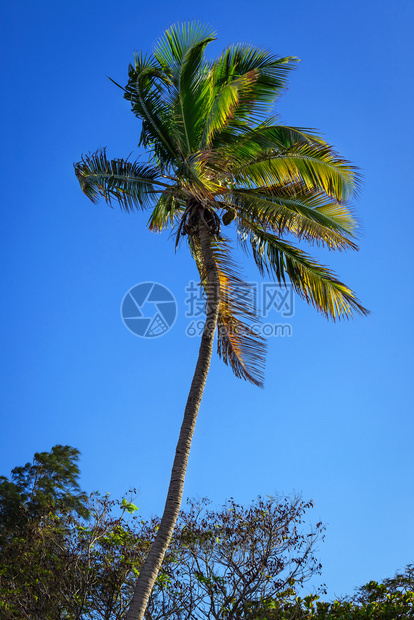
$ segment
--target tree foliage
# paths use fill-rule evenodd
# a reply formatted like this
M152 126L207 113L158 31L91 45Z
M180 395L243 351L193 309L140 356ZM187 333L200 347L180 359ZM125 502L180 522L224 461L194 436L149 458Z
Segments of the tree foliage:
M7 537L8 528L24 527L30 523L38 522L51 511L59 515L64 515L73 512L86 517L85 503L86 496L80 489L78 481L79 475L79 469L77 463L79 456L79 451L69 446L55 445L50 452L35 453L33 462L13 469L10 480L4 476L0 476L0 536Z
M155 517L149 521L140 519L132 499L113 500L95 493L88 497L78 489L77 450L55 446L50 453L35 454L34 464L13 470L11 478L24 471L22 490L15 514L32 515L24 523L10 519L10 503L5 501L0 504L0 521L7 521L7 527L3 531L0 550L0 580L1 618L7 620L26 618L33 620L93 619L116 620L123 618L132 596L134 583L161 522ZM173 539L154 588L145 617L149 620L222 617L244 617L246 600L260 601L276 596L293 580L300 585L321 569L314 554L315 544L322 534L322 524L317 524L315 530L304 532L304 514L313 505L296 498L284 499L269 497L259 498L246 508L231 500L224 506L213 509L207 500L188 501L187 509L181 512ZM53 464L42 474L50 478L42 483L53 500L42 504L42 509L33 511L33 492L39 479L39 462ZM56 476L57 465L62 463L63 456L67 459L68 475ZM61 480L67 481L77 500L73 502ZM11 482L2 478L3 490L9 491ZM55 501L60 496L65 498L64 502ZM55 461L56 454L62 457Z
M331 602L323 602L318 595L311 595L301 598L287 591L278 600L268 601L250 616L251 620L414 620L414 598L413 565L408 565L403 572L399 572L394 578L386 578L380 583L372 581L358 589L353 597L349 597ZM401 588L401 581L405 583Z
M313 504L297 498L266 497L243 507L231 499L223 506L214 508L208 500L191 500L180 514L179 521L146 610L145 620L370 620L414 619L414 565L379 583L372 581L357 590L352 597L331 602L320 601L321 592L303 596L303 585L314 575L320 574L321 568L316 556L316 544L323 539L323 526L318 522L313 529L306 526L305 517ZM0 486L0 521L2 528L0 551L0 617L5 620L123 620L131 599L135 581L159 526L159 519L143 520L133 502L134 490L120 501L95 493L88 496L80 490L78 482L77 451L67 446L55 446L50 453L36 454L33 463L12 471L12 482L2 476ZM39 487L47 491L50 501L33 501ZM11 483L20 489L19 502L8 501L18 493L10 493ZM19 519L12 520L12 504Z
M110 500L107 496L92 495L84 502L89 514L88 521L74 513L59 516L51 512L43 518L41 523L30 523L23 535L13 537L1 550L1 571L0 575L1 617L7 620L26 618L31 620L98 619L121 619L125 611L125 605L132 587L133 567L142 561L142 548L147 550L148 540L142 541L141 535L131 531L124 517L132 505ZM110 515L114 508L121 509L117 517Z
M187 503L187 510L182 511L156 589L153 593L145 615L148 620L160 620L164 618L194 620L251 618L250 610L279 595L291 584L302 585L312 576L320 572L321 567L314 554L316 542L322 538L324 528L319 522L312 531L303 531L303 518L306 511L312 507L312 502L306 503L297 497L284 499L269 496L265 498L259 498L246 507L239 505L232 499L219 509L211 509L207 500Z

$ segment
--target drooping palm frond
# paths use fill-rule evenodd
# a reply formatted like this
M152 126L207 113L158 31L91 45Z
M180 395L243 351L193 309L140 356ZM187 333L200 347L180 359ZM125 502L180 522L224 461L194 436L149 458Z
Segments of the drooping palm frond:
M350 195L356 191L358 184L358 175L356 167L337 155L328 145L298 144L285 151L266 151L254 160L241 166L233 171L233 177L235 182L240 185L251 188L259 186L280 185L295 183L303 183L307 189L315 191L324 191L327 195L340 201L349 199Z
M253 190L246 189L240 190L235 189L228 193L227 198L243 221L257 223L265 229L269 229L280 236L289 233L300 239L336 250L358 249L353 239L354 220L347 206L327 199L326 195L320 192L310 192L303 188L299 191L291 190L287 187L283 188L277 187L269 188L260 188Z
M216 261L220 282L220 294L219 315L217 329L217 352L226 365L229 365L236 376L245 379L258 386L263 387L266 350L266 343L260 335L260 325L257 304L253 294L253 289L237 274L237 269L230 257L230 244L223 237L212 242L212 250ZM192 251L199 271L202 285L206 288L207 284L206 274L197 240L191 242Z
M275 124L277 120L274 116L267 119L255 127L240 128L238 132L231 135L223 145L213 143L213 148L208 155L210 161L221 166L221 172L236 170L245 165L249 164L262 157L264 153L284 152L288 149L300 144L315 144L326 146L326 142L311 129L286 126Z
M105 149L100 149L94 153L83 156L80 162L74 164L75 173L79 181L82 190L92 202L97 203L100 197L104 198L107 203L112 207L112 200L116 200L122 209L128 212L138 209L144 209L150 205L157 193L162 191L169 186L158 180L159 170L147 164L120 159L108 160ZM154 185L159 186L156 190Z
M171 193L171 190L166 190L160 196L157 203L152 211L148 223L148 227L150 231L160 232L166 228L174 226L177 222L182 214L185 210L185 202L179 199Z
M171 112L166 105L165 100L160 93L159 82L165 81L165 77L160 70L151 65L136 73L134 68L131 68L128 83L125 89L124 97L131 102L132 111L142 122L142 127L139 145L152 148L156 164L162 168L175 163L179 164L182 159L182 154L175 138L176 131L171 116Z
M266 273L273 276L280 285L286 285L286 280L290 281L297 293L308 303L312 305L327 318L335 320L342 318L350 318L355 314L367 315L369 313L361 304L351 289L337 279L334 273L326 267L321 265L304 252L258 226L250 224L240 228L242 245L247 252L251 249L255 261L262 275Z

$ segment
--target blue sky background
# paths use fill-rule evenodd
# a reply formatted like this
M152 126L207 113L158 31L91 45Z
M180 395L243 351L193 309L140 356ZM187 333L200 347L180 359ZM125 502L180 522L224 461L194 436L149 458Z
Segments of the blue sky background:
M244 504L260 494L299 492L316 503L308 521L327 524L327 536L319 551L329 596L351 593L354 586L389 576L414 559L413 438L413 172L412 77L414 6L412 2L302 0L292 3L274 1L214 0L199 6L189 0L150 3L97 1L47 2L8 3L2 10L2 127L1 131L2 211L2 350L3 407L0 471L3 475L59 442L81 449L82 487L121 496L131 485L141 490L137 502L144 516L162 512L181 417L197 355L198 340L186 337L185 288L197 274L184 245L176 255L169 234L155 235L146 230L147 214L125 215L102 204L94 207L80 191L71 166L83 153L107 145L109 157L136 155L140 126L108 76L123 84L134 50L148 50L172 22L196 19L213 25L219 38L208 50L215 57L230 43L245 42L269 48L279 55L296 55L302 60L276 110L285 124L318 128L337 149L361 168L365 180L356 208L361 224L360 253L346 254L312 251L335 270L372 312L371 316L333 325L296 298L291 338L270 338L264 391L237 380L216 356L213 361L192 447L185 496L206 496L219 505L231 496ZM136 339L121 323L119 305L128 288L142 281L159 281L172 291L178 302L178 319L171 332L155 340ZM252 265L240 256L246 279L260 281ZM286 322L277 312L267 318L275 323Z

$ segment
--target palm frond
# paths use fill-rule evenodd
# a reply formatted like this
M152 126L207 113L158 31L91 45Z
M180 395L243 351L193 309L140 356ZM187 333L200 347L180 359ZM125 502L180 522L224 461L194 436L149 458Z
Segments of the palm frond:
M205 123L204 129L200 145L201 149L209 148L216 133L226 128L229 129L229 121L234 117L234 112L243 96L246 97L257 78L257 72L251 71L239 77L224 85L217 94L213 102Z
M303 183L308 190L324 191L327 195L340 201L348 199L357 189L359 181L359 176L356 168L347 161L336 154L331 147L322 145L298 144L285 151L265 151L259 157L235 170L233 175L236 183L246 187L281 185L296 183Z
M208 69L204 57L205 47L215 38L210 36L191 46L184 54L178 74L177 99L174 108L174 116L177 127L182 133L183 151L187 157L197 150L204 122L206 109L208 107L211 94L209 86Z
M195 21L188 23L174 24L166 30L163 36L156 45L153 51L153 55L166 74L170 75L177 88L180 75L181 66L185 56L190 49L209 40L213 40L217 37L215 31L208 26Z
M333 272L318 263L303 251L281 240L276 236L263 230L260 226L250 226L240 227L242 245L247 252L251 248L253 256L261 274L267 273L275 278L279 285L286 285L286 279L290 280L296 292L308 303L312 305L327 318L331 318L335 321L342 318L349 318L356 314L366 315L370 312L364 308L351 289L337 279Z
M128 212L137 209L144 209L152 202L157 193L162 191L169 186L157 180L159 173L157 169L147 164L142 164L121 159L108 160L105 149L100 149L94 153L83 156L80 162L74 164L75 173L84 193L92 202L97 203L100 197L104 198L108 204L112 207L112 199L116 201L122 209ZM154 189L154 185L158 185L158 189Z
M170 190L166 190L161 194L148 222L148 227L150 231L160 232L166 228L175 224L177 219L181 216L185 209L185 204L172 194Z
M268 113L276 98L286 87L287 75L294 67L298 59L293 57L280 58L266 50L248 45L238 44L226 49L221 56L213 64L213 72L215 88L217 93L227 84L236 79L251 72L256 72L256 79L252 91L235 111L238 118L245 120L256 121Z
M255 301L250 294L250 288L239 275L229 255L230 251L229 243L225 239L221 239L212 243L212 250L215 258L220 280L220 296L219 315L217 329L217 352L227 366L228 364L236 376L245 379L258 386L263 387L266 350L266 344L264 340L258 333L259 318ZM197 240L192 240L192 250L204 287L206 281L204 268L200 251L197 244Z
M143 72L149 69L154 71L160 71L161 66L153 54L147 53L143 53L142 51L134 53L134 64L132 65L130 64L128 68L128 77L130 82L135 81L138 76Z
M255 190L233 190L228 196L242 222L250 221L257 223L265 229L269 229L280 235L290 233L300 239L336 250L358 249L352 238L352 231L355 223L346 205L337 203L327 199L325 193L310 193L305 190L290 195L286 188L274 188L272 192L259 188Z
M326 145L325 141L316 134L315 130L308 128L302 128L286 126L275 124L276 118L272 117L263 122L255 128L241 128L237 134L233 134L224 146L214 144L214 150L210 156L218 165L220 170L230 171L252 162L261 157L264 152L268 153L273 149L280 151L284 151L298 144L313 144Z
M142 128L139 145L152 148L158 165L165 167L172 163L178 163L182 158L177 147L176 135L169 108L162 94L163 87L168 88L168 80L161 70L149 62L138 74L134 67L130 66L129 79L125 91L124 97L131 102L132 111L142 122Z

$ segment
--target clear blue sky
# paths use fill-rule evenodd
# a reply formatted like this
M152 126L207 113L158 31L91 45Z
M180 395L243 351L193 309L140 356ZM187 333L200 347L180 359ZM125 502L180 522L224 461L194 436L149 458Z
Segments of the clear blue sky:
M365 184L355 207L361 223L360 253L347 254L318 253L357 293L372 315L334 326L297 299L290 338L270 338L265 390L240 382L215 356L208 382L194 439L185 491L186 496L207 496L219 505L231 496L244 503L261 494L300 492L316 504L308 519L327 523L327 536L319 551L329 595L345 594L368 580L385 578L414 559L413 438L413 174L412 75L414 8L412 1L279 1L213 0L197 6L193 0L113 3L106 0L59 2L25 1L3 7L1 168L2 174L2 269L3 413L0 462L1 475L60 442L81 449L82 487L121 496L132 485L141 490L137 502L145 517L162 510L179 426L197 354L198 340L186 337L185 286L197 275L184 245L176 255L171 238L146 231L146 214L125 215L102 204L94 207L80 191L71 166L83 153L107 145L109 157L135 155L140 126L108 76L123 84L134 50L148 50L171 22L198 19L214 26L219 39L209 47L214 56L230 43L246 42L272 49L276 54L298 56L302 60L277 108L284 123L318 128L339 151L362 169ZM170 332L155 340L142 340L132 335L121 323L119 305L128 288L142 281L157 281L169 287L178 301L178 319ZM257 280L255 269L240 257L247 279Z

